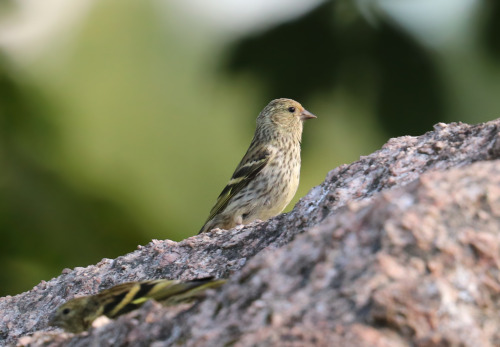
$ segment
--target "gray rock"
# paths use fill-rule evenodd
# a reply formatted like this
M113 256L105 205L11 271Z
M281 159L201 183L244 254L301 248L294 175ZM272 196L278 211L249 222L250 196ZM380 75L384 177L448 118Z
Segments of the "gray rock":
M17 296L0 298L0 344L16 343L33 346L167 346L176 345L199 346L231 345L238 346L459 346L500 346L500 322L498 297L500 293L500 163L499 120L473 126L465 124L438 124L433 131L420 136L391 139L382 149L349 165L343 165L331 171L321 185L312 189L290 212L267 221L233 229L194 236L181 242L155 240L134 252L113 260L105 259L93 266L63 271L62 275ZM108 324L78 335L67 334L47 327L48 318L57 306L71 297L90 294L123 282L159 278L193 279L209 275L231 278L228 283L201 302L187 309L171 309L152 302Z

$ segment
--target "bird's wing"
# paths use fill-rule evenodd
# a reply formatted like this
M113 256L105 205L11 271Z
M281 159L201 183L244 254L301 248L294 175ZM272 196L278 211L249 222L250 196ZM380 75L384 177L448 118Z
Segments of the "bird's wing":
M174 283L163 286L160 285L158 289L149 296L155 300L161 302L166 305L173 305L185 302L190 302L202 296L207 289L212 288L214 289L219 287L227 281L223 279L216 280L210 277L188 281L177 281Z
M183 282L172 280L152 280L148 281L123 283L95 295L100 297L104 304L103 309L101 313L111 318L113 318L136 309L149 299L156 299L156 294L161 290L165 291L165 288L176 287Z
M210 212L207 222L209 221L226 208L230 200L239 192L244 188L259 174L269 161L271 154L269 150L264 147L259 148L251 145L249 149L238 166L226 187L222 191L217 200L215 205Z

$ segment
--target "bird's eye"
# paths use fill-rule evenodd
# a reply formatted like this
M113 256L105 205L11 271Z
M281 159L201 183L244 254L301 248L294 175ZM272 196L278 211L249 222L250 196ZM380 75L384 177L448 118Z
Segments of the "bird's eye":
M70 309L69 308L65 308L62 312L65 316L66 315L70 313Z
M288 110L290 113L294 113L296 109L294 108L296 107L289 107Z

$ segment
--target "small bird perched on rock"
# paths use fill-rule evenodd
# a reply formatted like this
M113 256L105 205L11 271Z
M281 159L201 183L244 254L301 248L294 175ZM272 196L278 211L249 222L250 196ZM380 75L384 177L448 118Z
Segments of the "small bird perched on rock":
M253 139L246 153L233 174L229 182L219 196L207 220L199 233L206 232L215 228L230 229L240 224L247 224L255 220L265 220L281 213L295 195L299 182L301 160L300 147L304 121L316 117L292 99L280 98L271 101L262 111L257 118L256 129Z
M60 327L69 332L78 333L87 330L95 319L102 315L113 318L138 308L151 299L168 306L191 302L202 297L207 289L220 287L227 280L209 277L190 281L170 280L165 279L125 283L112 287L96 294L72 299L57 308L48 325Z

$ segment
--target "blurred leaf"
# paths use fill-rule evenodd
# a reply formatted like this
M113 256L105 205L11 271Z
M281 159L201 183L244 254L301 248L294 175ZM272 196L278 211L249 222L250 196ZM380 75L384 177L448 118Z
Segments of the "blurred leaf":
M57 172L43 163L44 151L58 141L45 113L48 107L40 95L32 94L35 89L22 86L7 74L8 65L5 60L0 60L0 164L2 168L0 176L0 262L4 265L0 274L0 295L11 294L28 289L42 279L47 279L47 274L57 275L63 267L94 263L104 256L113 257L120 255L124 249L133 250L139 242L146 242L135 223L118 207L102 197L83 193L70 186ZM20 268L25 276L21 281L17 280Z
M351 94L363 104L370 104L375 96L376 108L375 112L381 124L390 136L405 134L417 134L427 130L436 122L443 119L443 100L436 68L424 49L412 38L390 23L383 17L379 18L380 25L376 27L370 26L351 3L336 1L328 1L314 10L299 18L252 36L243 38L233 45L230 57L226 64L226 68L231 74L247 71L261 80L269 98L282 97L291 97L305 102L313 96L334 88L347 88Z
M378 119L390 136L411 135L418 135L430 130L435 123L445 118L444 110L442 88L436 67L427 52L411 38L393 26L383 23L377 31L375 46L374 58L380 78L377 88L379 94L376 109Z
M14 1L10 0L0 0L0 19L4 16L9 15L15 8L16 3Z
M234 44L225 67L231 73L249 71L261 80L266 96L266 100L282 97L294 98L303 102L311 98L313 94L331 88L334 84L337 73L339 56L337 49L334 27L331 22L333 10L333 3L329 2L315 9L304 16L249 37L243 38Z
M484 0L483 3L483 13L484 17L481 21L481 42L484 46L486 51L492 56L492 58L497 60L500 59L500 36L499 38L500 30L500 2L495 0Z

